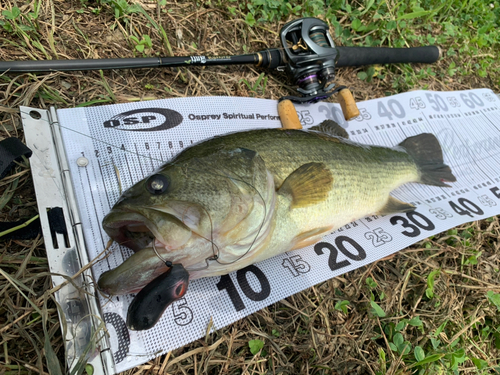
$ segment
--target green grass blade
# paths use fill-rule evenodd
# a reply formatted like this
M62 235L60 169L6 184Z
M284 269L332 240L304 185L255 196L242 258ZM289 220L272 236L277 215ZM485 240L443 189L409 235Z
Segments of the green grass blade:
M0 198L0 210L4 210L3 209L7 203L11 200L17 187L19 182L19 178L16 178L11 184L4 192L2 196Z

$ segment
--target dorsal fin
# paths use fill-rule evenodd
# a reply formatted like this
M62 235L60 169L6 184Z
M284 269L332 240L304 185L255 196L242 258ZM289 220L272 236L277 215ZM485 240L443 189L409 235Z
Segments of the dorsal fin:
M291 208L304 207L318 203L326 199L331 189L333 181L333 177L331 171L327 169L325 164L312 162L312 163L305 164L298 168L287 177L278 191L279 194L288 195L292 198Z
M349 137L347 131L337 123L335 121L331 120L326 120L317 125L310 128L308 129L311 130L324 133L331 136L335 136L344 138L349 139Z

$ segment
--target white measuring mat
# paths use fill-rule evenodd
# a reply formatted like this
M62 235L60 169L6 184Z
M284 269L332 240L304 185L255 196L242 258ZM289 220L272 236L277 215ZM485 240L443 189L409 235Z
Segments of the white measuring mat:
M127 310L133 296L116 296L110 299L100 298L103 315L109 332L116 372L124 371L204 336L211 317L216 330L271 304L316 284L387 256L431 235L466 222L500 214L500 99L489 89L468 91L446 92L416 91L380 99L358 103L361 115L353 121L345 122L339 105L328 103L296 106L304 128L315 125L326 119L333 119L345 128L354 142L393 147L409 136L426 132L435 134L442 145L445 163L449 165L457 179L452 188L433 187L417 184L408 184L394 191L394 196L417 207L416 211L382 217L370 216L344 226L326 237L314 246L283 254L222 277L207 278L191 281L186 296L169 306L156 326L148 331L129 331L125 325ZM102 252L109 239L101 227L102 219L119 197L119 179L123 190L150 174L163 163L193 143L221 134L251 129L280 127L276 101L245 98L213 97L194 97L85 108L63 109L57 112L90 260ZM96 281L103 272L116 267L132 254L131 250L113 244L111 256L92 268Z

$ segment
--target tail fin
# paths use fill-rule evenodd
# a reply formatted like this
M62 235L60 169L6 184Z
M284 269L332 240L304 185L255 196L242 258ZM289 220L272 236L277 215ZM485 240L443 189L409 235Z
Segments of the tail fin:
M442 181L455 182L456 178L452 173L450 167L444 164L442 150L438 140L433 134L423 133L406 139L399 144L414 160L421 173L420 183L437 186L448 187L451 186Z

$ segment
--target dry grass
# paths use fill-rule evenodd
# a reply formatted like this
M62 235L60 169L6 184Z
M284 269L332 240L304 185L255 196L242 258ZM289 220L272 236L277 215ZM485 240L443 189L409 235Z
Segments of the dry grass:
M500 312L487 300L486 291L500 292L500 222L495 218L463 225L453 234L444 233L402 251L390 260L381 261L316 286L269 307L193 343L124 373L135 374L410 374L409 360L392 351L389 346L395 325L403 320L420 316L422 327L409 325L401 331L413 347L419 345L429 353L432 338L442 340L435 353L451 353L463 348L467 355L486 361L488 368L483 373L494 373L493 367L500 365L500 354L494 343L500 322ZM279 23L248 27L241 17L233 17L225 9L213 7L208 3L196 6L190 2L166 2L165 6L143 0L142 5L155 21L165 29L168 40L139 13L131 13L117 22L109 7L96 14L91 11L99 8L98 3L89 0L85 8L80 1L45 0L41 2L35 29L22 35L0 31L0 60L133 57L134 45L128 36L150 35L153 45L145 55L231 55L278 46ZM0 137L23 137L18 109L19 105L47 108L52 105L64 107L160 98L214 95L251 96L276 99L289 93L285 76L274 73L270 75L265 91L250 92L243 80L253 84L261 73L249 65L216 68L127 70L121 71L6 75L0 76ZM43 242L41 238L31 241L0 241L0 374L53 373L46 363L46 338L63 365L64 351L56 308L50 293L51 283ZM20 166L0 184L1 220L8 221L30 218L37 214L34 191L28 166ZM391 74L368 83L358 80L355 69L347 68L338 72L338 83L350 86L358 101L379 97L393 92ZM476 77L444 81L432 77L421 82L421 86L434 90L451 90L486 87L499 91L489 80ZM17 6L26 14L37 2L5 0L0 5L0 11ZM429 299L425 293L428 275L438 268L433 299ZM371 294L388 315L380 319L370 312ZM263 340L265 353L250 354L248 342L255 339ZM458 366L461 374L480 373L469 358ZM334 307L342 300L349 301L347 314ZM449 372L441 365L427 373L441 374ZM466 260L482 251L475 264L467 264ZM444 329L434 338L433 333L446 321ZM367 277L376 282L376 287L367 285ZM448 65L442 60L435 70ZM381 360L380 350L385 351L385 361ZM398 67L392 67L393 75L398 73ZM473 234L466 240L464 233Z

